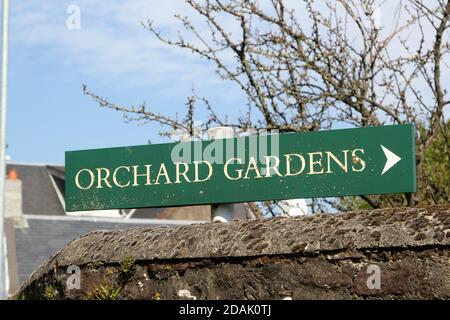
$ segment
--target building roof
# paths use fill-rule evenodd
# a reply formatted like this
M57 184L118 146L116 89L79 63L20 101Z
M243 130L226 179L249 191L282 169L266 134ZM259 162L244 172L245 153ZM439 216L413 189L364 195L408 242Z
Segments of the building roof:
M49 175L49 171L48 166L44 165L14 164L7 164L7 172L12 169L16 170L22 183L22 209L24 214L45 215L65 215L65 211L57 194Z
M122 219L107 219L103 218L95 219L91 217L65 217L26 215L28 228L15 228L15 248L18 270L18 277L20 282L25 281L34 270L47 259L65 246L71 241L89 232L96 230L109 230L131 228L135 227L177 226L192 223L187 221L178 221L139 219L128 220Z

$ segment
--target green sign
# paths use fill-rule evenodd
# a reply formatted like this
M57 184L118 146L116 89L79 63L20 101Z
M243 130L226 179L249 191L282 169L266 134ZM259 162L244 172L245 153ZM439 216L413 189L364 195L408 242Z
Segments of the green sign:
M228 139L137 146L66 152L66 211L96 210L118 208L158 207L205 204L248 202L252 201L392 193L416 192L414 126L409 124L401 125L300 133L264 134Z

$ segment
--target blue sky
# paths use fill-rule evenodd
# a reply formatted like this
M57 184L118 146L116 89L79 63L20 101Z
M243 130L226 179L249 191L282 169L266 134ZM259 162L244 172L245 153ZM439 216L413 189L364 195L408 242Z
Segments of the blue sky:
M217 80L212 66L184 51L166 47L141 26L141 22L149 18L154 20L167 35L174 34L180 27L173 18L173 14L187 10L182 1L153 2L144 0L124 1L99 0L79 1L44 0L29 0L25 1L11 1L10 18L9 103L8 109L7 152L13 161L60 164L64 163L64 151L71 150L145 144L150 139L154 142L164 141L158 134L160 127L156 125L139 126L125 123L120 113L102 109L90 98L82 94L82 84L87 84L92 91L124 105L138 104L145 100L153 110L172 114L183 113L187 95L191 94L193 87L199 95L208 95L218 107L229 110L242 103L242 97L230 85ZM70 4L78 5L81 10L81 29L69 30L65 24L70 15L66 11Z

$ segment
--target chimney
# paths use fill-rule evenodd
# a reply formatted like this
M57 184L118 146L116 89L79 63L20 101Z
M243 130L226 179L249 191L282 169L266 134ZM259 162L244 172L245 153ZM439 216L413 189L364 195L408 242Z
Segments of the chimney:
M7 173L7 177L5 187L5 218L13 218L15 227L22 228L27 227L25 219L23 218L22 207L22 182L19 177L18 171L14 169L10 169Z
M7 174L7 179L10 180L19 180L18 172L14 169L10 169Z

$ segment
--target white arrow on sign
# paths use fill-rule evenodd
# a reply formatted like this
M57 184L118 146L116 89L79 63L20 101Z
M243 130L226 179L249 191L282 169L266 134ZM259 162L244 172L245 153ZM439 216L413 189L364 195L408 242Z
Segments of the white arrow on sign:
M387 160L383 170L381 174L382 175L395 165L397 163L401 160L401 158L388 149L382 145L380 145L385 155Z

